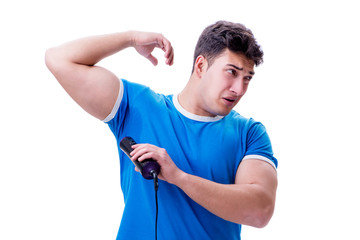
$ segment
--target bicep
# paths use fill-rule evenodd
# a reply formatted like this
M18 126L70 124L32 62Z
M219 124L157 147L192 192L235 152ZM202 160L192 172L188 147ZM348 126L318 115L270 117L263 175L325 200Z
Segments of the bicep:
M235 184L256 184L269 198L275 202L276 191L277 187L277 174L276 170L272 165L265 161L257 159L246 159L241 162L236 173Z
M265 227L270 220L274 212L276 195L277 183L277 174L275 168L267 162L257 159L248 159L241 162L237 171L235 183L239 189L245 189L245 191L248 195L248 201L243 209L245 216L244 224L246 224L257 227Z
M93 116L101 120L105 119L110 113L117 99L121 85L119 79L111 72L104 68L97 66L89 66L68 62L58 63L54 67L52 64L48 64L49 69L54 75L58 81L70 96L87 112Z

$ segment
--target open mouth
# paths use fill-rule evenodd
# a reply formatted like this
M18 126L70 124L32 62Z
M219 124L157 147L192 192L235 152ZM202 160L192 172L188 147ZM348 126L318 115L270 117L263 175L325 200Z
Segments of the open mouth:
M231 102L235 102L235 99L224 98L225 100Z
M223 98L225 102L226 105L231 106L233 105L236 100L237 99L227 98Z

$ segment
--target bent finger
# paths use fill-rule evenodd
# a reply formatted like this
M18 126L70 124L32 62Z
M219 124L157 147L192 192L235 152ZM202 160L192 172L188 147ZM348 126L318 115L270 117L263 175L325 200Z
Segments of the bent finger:
M155 66L159 63L158 62L157 58L156 58L151 54L146 58Z

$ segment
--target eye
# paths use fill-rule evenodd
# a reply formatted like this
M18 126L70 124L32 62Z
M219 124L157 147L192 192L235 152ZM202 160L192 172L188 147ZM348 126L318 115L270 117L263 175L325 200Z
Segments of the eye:
M228 69L227 72L234 76L237 76L237 71L233 69Z

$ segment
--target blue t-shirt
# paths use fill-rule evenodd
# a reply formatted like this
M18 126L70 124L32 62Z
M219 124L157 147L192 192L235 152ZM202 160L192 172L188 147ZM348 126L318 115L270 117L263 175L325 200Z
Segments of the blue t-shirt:
M203 117L192 114L183 109L177 101L177 97L172 95L166 96L156 93L146 86L122 80L118 100L113 111L105 121L109 126L116 138L119 150L121 178L121 186L123 193L125 205L117 239L125 239L140 240L153 238L155 229L155 197L153 182L145 179L135 170L132 161L119 149L119 143L123 137L130 136L138 143L149 143L165 149L176 165L185 172L194 175L222 184L233 184L239 164L243 159L252 158L264 160L277 167L277 161L273 156L270 140L263 125L251 119L244 118L233 110L226 117ZM227 221L211 213L188 197L180 188L159 179L158 199L159 203L158 240L187 239L240 239L241 225Z

